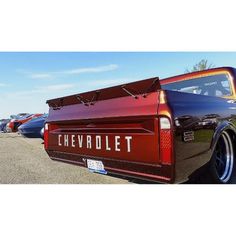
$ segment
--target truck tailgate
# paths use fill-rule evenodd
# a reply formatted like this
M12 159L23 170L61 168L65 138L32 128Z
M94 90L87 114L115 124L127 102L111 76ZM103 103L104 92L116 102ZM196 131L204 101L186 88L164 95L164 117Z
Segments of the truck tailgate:
M49 116L47 122L48 126L48 134L46 150L53 159L72 162L81 165L87 165L86 159L98 160L102 161L106 170L113 172L120 172L130 174L137 172L142 172L146 177L159 174L155 166L160 166L158 129L159 125L157 116L159 100L159 92L160 84L155 78L126 85L124 90L122 86L118 86L101 90L99 98L93 99L99 93L96 91L48 101L50 107ZM139 91L139 93L134 93L134 91Z

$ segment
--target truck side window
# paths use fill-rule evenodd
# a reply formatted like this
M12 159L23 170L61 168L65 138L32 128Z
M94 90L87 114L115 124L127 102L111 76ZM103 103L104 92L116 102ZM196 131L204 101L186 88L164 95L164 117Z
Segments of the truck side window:
M203 95L220 97L224 96L228 96L232 95L232 92L230 86L229 78L227 74L217 74L219 75L214 75L197 78L193 78L181 81L171 83L163 85L162 86L163 89L176 91Z

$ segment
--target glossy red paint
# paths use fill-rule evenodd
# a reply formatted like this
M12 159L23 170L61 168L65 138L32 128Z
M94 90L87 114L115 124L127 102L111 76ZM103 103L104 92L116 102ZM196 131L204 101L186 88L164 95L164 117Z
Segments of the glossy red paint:
M59 128L50 132L49 137L49 147L53 147L53 150L58 151L64 151L70 153L79 153L83 155L105 157L107 158L112 157L121 160L130 159L128 160L151 163L159 163L157 146L158 140L157 134L158 130L158 122L156 118L157 110L158 92L151 94L146 98L135 99L131 97L125 97L97 102L96 105L88 107L80 104L63 107L60 111L51 109L50 112L51 116L49 117L48 122L51 122L51 118L56 119ZM96 149L96 137L101 140L101 149ZM132 151L128 152L128 145L129 137L132 137L131 144ZM83 144L81 148L78 148L79 144L78 135L81 135L79 139L83 139ZM87 148L87 139L91 137L91 148ZM149 150L144 149L145 144L146 145L150 146ZM71 145L74 141L76 148ZM120 143L118 148L114 146Z
M154 78L125 85L99 90L100 96L95 101L93 105L90 103L97 91L80 94L78 100L76 95L47 101L50 106L49 116L47 121L49 125L48 142L46 145L46 150L53 159L74 163L86 167L86 159L93 159L102 161L107 171L113 173L119 173L123 175L130 175L156 181L161 181L170 182L173 174L171 163L163 164L160 158L159 145L159 121L158 117L159 95L160 84L158 78ZM82 103L87 100L87 104ZM52 125L56 125L52 130Z
M223 98L160 89L162 85L183 80L189 80L203 76L228 73L232 89L232 98L235 98L235 69L225 67L181 75L159 81L157 77L146 80L70 96L58 98L47 101L50 107L48 120L49 128L45 135L45 148L51 159L87 167L87 159L102 161L107 172L127 177L138 178L160 182L177 183L186 181L197 171L210 161L212 151L211 146L214 141L216 128L223 120L225 126L230 122L236 122L236 118L232 114L234 103L228 102ZM182 139L189 130L194 137L188 141ZM207 127L203 124L212 117L212 121Z

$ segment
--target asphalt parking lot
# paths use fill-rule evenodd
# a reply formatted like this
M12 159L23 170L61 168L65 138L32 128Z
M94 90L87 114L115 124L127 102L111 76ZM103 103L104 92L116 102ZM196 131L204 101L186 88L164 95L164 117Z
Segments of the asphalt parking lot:
M30 139L24 138L15 133L11 134L0 134L0 183L3 184L125 184L130 183L126 180L112 177L104 175L94 174L90 172L85 168L58 162L50 160L44 149L41 139Z

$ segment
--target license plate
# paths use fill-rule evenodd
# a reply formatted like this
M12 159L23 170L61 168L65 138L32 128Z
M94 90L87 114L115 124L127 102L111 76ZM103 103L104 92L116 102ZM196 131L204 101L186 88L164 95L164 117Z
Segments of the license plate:
M88 159L87 162L87 166L90 171L103 174L107 174L107 172L104 168L104 166L102 162L103 161L97 161Z

